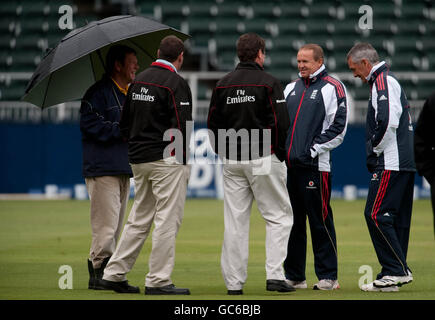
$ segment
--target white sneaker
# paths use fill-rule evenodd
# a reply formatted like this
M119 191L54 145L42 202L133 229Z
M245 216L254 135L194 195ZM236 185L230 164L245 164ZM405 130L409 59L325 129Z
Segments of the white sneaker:
M398 286L393 286L382 288L381 288L374 286L373 282L368 284L363 284L360 289L363 291L370 292L398 292L399 290Z
M408 275L404 276L385 276L380 279L375 280L373 283L374 286L381 288L389 287L394 286L399 286L399 287L405 284L407 284L413 281L413 277L411 272L408 269Z
M340 288L338 281L338 280L325 279L321 279L318 283L313 286L313 289L316 290L335 290Z
M307 288L307 284L306 280L302 281L295 281L287 279L286 278L286 282L294 288L297 289L305 289Z

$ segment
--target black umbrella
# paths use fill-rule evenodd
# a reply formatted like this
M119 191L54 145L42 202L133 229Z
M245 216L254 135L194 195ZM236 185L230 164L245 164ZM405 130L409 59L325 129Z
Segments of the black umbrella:
M174 35L185 41L189 36L177 30L148 18L137 16L126 15L124 16L115 16L92 22L83 27L73 30L64 37L42 60L28 83L23 100L44 108L68 101L81 99L88 88L105 73L105 57L111 45L123 44L135 49L140 67L139 72L149 66L151 62L155 60L160 41L167 35Z

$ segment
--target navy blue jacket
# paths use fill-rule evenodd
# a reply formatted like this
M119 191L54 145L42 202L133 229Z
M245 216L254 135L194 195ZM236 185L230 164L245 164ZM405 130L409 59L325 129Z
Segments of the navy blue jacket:
M119 124L121 111L118 102L122 106L125 100L125 96L117 87L110 78L104 76L101 80L97 82L88 89L82 100L80 111L80 128L82 135L83 159L83 166L82 171L84 177L88 177L122 175L132 175L131 169L128 160L128 146L121 136Z
M316 170L327 172L331 172L331 161L330 152L342 143L346 132L348 119L347 114L348 105L347 107L346 91L344 85L336 79L329 76L328 75L324 66L314 73L312 77L308 79L300 78L287 85L284 93L290 118L290 128L286 143L286 163L289 168L300 167L310 168Z
M409 111L409 105L405 93L398 82L390 72L386 64L383 62L373 68L369 76L369 83L371 87L371 91L366 123L366 138L367 166L370 172L386 170L401 171L416 171L415 166L413 144L413 127L411 117Z

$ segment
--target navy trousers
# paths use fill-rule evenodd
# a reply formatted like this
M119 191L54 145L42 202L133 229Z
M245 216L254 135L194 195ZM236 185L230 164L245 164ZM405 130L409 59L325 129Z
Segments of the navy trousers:
M294 218L294 222L288 244L288 250L286 259L284 263L284 267L286 278L295 281L302 281L306 279L305 271L306 265L307 234L306 233L306 220L308 215L311 234L314 257L314 268L318 279L337 279L337 251L335 230L333 219L332 210L330 206L331 176L329 172L320 172L316 170L296 168L297 169L288 169L287 186L293 210Z
M388 275L397 276L403 276L407 274L408 266L406 262L410 230L411 219L413 200L414 180L415 172L410 172L390 171L386 170L374 172L370 182L368 195L365 210L365 217L370 235L378 260L382 267L382 269L377 278Z

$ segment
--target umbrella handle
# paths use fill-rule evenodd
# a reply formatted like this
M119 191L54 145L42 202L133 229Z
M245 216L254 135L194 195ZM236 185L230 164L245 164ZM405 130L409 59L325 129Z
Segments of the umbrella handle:
M96 51L99 58L101 62L106 73L107 73L107 71L105 63L101 53L101 50L99 49Z
M97 54L101 62L106 73L107 73L107 70L105 65L104 60L102 57L101 51L99 48L97 51ZM119 109L121 110L121 105L115 90L112 83L112 91L118 104Z
M112 84L112 91L115 97L119 107L120 111L121 111L122 108L119 100L113 85L113 82Z

